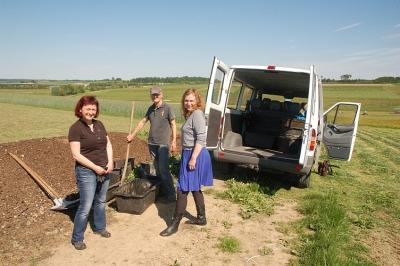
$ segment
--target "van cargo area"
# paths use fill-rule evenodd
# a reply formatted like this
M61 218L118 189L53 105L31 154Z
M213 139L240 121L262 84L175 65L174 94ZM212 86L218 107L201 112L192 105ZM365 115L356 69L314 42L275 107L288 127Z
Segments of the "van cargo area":
M234 72L234 80L231 85L227 106L225 112L222 141L221 146L223 150L256 158L256 160L249 160L259 163L258 157L281 160L298 161L299 157L305 124L305 117L301 115L302 108L306 108L306 104L308 96L310 77L308 73L273 71L254 69L236 69ZM237 100L231 98L239 96L231 91L243 86L248 88L248 95L243 95L241 105L235 105L241 108L235 108L228 103L233 103Z

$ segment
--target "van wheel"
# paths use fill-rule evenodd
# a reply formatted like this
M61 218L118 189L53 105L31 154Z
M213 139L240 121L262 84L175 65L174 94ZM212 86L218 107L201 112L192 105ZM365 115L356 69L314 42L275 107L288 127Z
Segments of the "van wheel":
M297 183L297 187L300 188L306 188L310 187L311 171L310 172L304 175L300 175Z

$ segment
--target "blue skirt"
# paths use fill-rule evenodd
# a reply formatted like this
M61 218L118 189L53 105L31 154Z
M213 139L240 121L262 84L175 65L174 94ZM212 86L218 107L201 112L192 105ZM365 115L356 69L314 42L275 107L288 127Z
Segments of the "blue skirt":
M179 174L178 182L177 186L178 190L183 191L200 191L202 186L213 186L213 176L211 160L210 156L206 148L202 148L202 149L196 160L196 165L194 170L190 170L188 166L193 150L183 150L182 153Z

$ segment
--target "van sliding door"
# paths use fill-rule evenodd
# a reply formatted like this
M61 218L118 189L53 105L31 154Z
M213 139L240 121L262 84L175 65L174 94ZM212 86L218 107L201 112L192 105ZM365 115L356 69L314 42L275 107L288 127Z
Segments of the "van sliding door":
M227 78L229 69L230 68L217 58L215 56L210 77L208 91L206 101L205 115L207 123L207 148L212 149L217 148L220 140L223 121L223 117L225 105L227 97L224 87L227 82Z

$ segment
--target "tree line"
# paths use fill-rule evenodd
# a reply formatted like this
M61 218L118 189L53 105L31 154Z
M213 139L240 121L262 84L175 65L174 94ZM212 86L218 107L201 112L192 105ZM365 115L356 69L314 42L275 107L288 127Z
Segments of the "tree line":
M350 74L344 74L340 76L340 80L326 78L322 78L322 82L335 83L361 83L359 84L368 83L374 83L378 84L387 83L400 83L400 77L389 77L391 76L383 77L379 77L375 79L370 80L366 79L352 79L352 75Z

